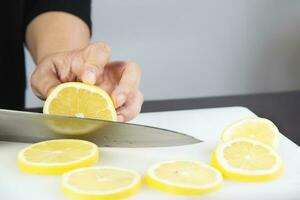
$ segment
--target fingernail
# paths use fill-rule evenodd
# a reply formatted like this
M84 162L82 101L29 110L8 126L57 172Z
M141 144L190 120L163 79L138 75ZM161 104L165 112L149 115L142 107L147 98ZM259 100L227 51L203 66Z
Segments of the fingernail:
M121 106L125 103L126 98L124 94L119 94L116 99L116 106L117 108Z
M87 70L84 74L82 81L86 83L93 84L97 83L96 82L96 77L95 73L88 71Z
M117 118L119 122L124 122L124 117L122 115L118 115Z

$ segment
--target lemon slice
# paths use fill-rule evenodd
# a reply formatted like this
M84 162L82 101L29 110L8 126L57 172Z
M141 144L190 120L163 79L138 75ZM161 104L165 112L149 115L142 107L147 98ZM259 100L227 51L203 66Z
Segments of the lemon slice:
M273 148L260 142L254 140L242 138L237 138L224 143L218 146L216 150L212 155L212 165L221 171L226 178L242 181L267 181L272 180L278 178L282 174L283 170L283 162L279 156L274 150Z
M259 141L263 143L271 146L276 147L278 142L278 138L279 132L277 127L270 120L262 118L247 118L238 121L230 125L223 130L222 135L222 141L225 142L232 139L239 138L247 138Z
M223 179L221 174L219 171L208 165L197 161L189 160L176 160L170 161L161 162L151 167L148 171L146 175L146 181L149 186L155 189L172 194L187 195L202 194L214 191L220 188Z
M116 121L117 117L113 102L108 94L103 90L96 86L83 83L75 82L67 82L59 85L53 89L48 97L45 102L43 110L44 114L53 114L73 116L81 118L87 118L107 120Z
M94 164L98 161L99 157L99 151L97 146L93 143L81 140L67 139L61 139L57 140L51 140L38 143L29 146L20 151L17 158L19 168L24 172L38 174L61 174L67 171L78 168L83 167L90 166Z
M74 199L81 200L108 200L125 198L133 195L137 192L140 187L141 183L141 179L140 175L133 171L125 169L113 167L90 167L73 170L62 175L62 189L65 194L70 197Z

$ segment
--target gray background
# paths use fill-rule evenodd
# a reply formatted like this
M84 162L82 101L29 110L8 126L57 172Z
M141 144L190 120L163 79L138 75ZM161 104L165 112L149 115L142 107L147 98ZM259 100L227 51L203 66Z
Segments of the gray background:
M119 60L132 60L137 62L141 65L143 73L141 88L147 100L213 96L294 90L300 89L300 1L268 0L178 0L94 0L92 13L93 23L93 41L105 41L112 47L113 53L112 58ZM35 107L43 104L32 93L28 86L26 97L26 107ZM29 78L34 66L27 53L26 59L27 67L27 75Z

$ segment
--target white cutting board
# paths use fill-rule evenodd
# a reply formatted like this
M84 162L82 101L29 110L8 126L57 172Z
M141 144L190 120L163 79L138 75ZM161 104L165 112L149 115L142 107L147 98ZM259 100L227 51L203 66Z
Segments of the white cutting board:
M108 165L122 167L135 170L143 174L147 168L154 163L162 160L173 159L196 159L208 163L210 153L220 141L220 132L223 127L235 120L254 115L251 111L242 107L227 107L229 108L204 109L164 112L148 113L139 115L132 123L136 123L150 125L180 131L194 136L205 141L204 143L194 145L166 148L129 149L107 148L100 148L101 160L97 165ZM149 188L144 185L137 195L128 199L133 200L223 200L242 199L246 200L255 199L275 200L279 199L292 200L300 199L300 147L282 135L280 135L278 151L285 162L286 167L284 175L278 180L266 183L243 183L226 180L222 189L216 192L204 195L191 197L170 195L159 192ZM64 200L69 199L64 196L60 190L60 176L49 176L31 175L20 172L16 166L16 155L18 151L28 145L22 143L0 142L0 200L17 200L21 199L40 200Z

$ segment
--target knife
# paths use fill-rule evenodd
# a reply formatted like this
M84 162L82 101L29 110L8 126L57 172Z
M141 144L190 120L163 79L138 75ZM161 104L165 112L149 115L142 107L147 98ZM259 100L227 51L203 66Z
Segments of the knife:
M125 147L129 148L148 147L160 147L185 145L198 143L202 141L185 134L165 129L142 125L93 119L79 118L68 116L44 114L31 112L16 111L0 109L0 141L6 141L32 143L54 139L80 139L90 141L101 147Z

